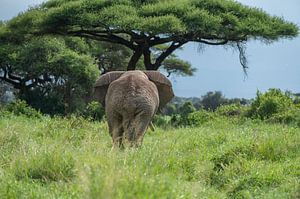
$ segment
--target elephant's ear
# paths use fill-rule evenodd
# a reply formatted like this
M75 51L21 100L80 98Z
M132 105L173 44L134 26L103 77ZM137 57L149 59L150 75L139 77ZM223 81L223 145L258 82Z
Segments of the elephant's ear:
M100 77L96 82L94 85L93 98L98 101L104 106L105 106L105 98L107 91L108 88L110 83L111 83L120 77L124 72L125 71L112 71L114 72L109 72L105 74L100 76Z
M169 79L159 72L157 71L144 71L144 72L152 82L154 82L158 89L159 95L159 100L160 102L159 107L160 109L164 107L174 96L172 85Z

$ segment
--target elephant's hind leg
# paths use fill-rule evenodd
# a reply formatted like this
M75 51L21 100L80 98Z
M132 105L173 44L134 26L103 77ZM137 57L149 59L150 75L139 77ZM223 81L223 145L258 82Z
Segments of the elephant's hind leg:
M143 139L150 122L152 118L152 116L148 114L150 113L140 112L139 115L138 113L134 119L135 133L135 141L134 145L137 146L141 146Z
M116 115L109 115L108 113L108 120L109 132L112 137L113 142L113 146L114 148L117 147L122 148L123 146L123 136L124 130L122 124L122 118L120 116Z
M135 125L133 124L134 120L130 117L126 116L128 117L124 117L123 123L124 135L124 140L126 140L128 142L129 146L132 146L133 143L136 138L135 131Z

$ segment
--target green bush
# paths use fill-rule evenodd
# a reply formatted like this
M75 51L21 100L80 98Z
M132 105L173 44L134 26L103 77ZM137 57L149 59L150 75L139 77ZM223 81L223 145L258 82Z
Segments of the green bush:
M193 126L199 126L203 124L209 122L207 121L213 120L216 116L214 112L207 111L203 110L199 110L199 111L194 112L188 115L187 120L188 125Z
M83 114L85 118L89 118L95 121L99 121L102 120L103 116L105 115L105 111L103 107L99 102L93 101L94 102L90 102L86 107Z
M172 126L199 126L207 122L216 118L218 116L213 112L212 112L204 110L200 110L191 113L186 116L182 115L173 115L171 119L171 122Z
M268 122L279 123L289 124L294 123L298 125L300 128L300 109L295 108L291 108L283 112L274 114L273 116L267 119Z
M170 127L171 125L171 118L170 116L162 115L155 115L154 120L153 118L153 123L154 125L165 129L166 128Z
M269 89L266 93L262 94L263 93L258 92L256 97L251 106L247 114L247 116L252 118L259 119L271 122L278 122L287 124L299 122L297 118L299 118L299 114L300 109L293 103L293 100L288 92L284 93L279 89Z
M233 116L244 116L246 113L248 107L240 105L241 104L231 104L227 105L223 105L217 108L216 113L219 115L230 117Z
M267 119L272 117L273 115L281 113L293 107L293 102L290 96L289 96L278 89L268 89L270 90L263 94L259 92L258 91L257 95L255 99L251 105L251 107L249 111L249 115L254 118Z
M179 114L173 114L171 117L170 124L171 122L171 125L175 127L180 126L180 125L182 118Z
M193 102L188 101L186 102L180 107L179 106L178 112L181 116L185 117L189 115L191 113L195 112L196 110L192 103Z
M26 102L22 100L17 100L14 102L12 102L5 106L5 110L12 113L16 115L24 115L28 117L42 118L42 114L40 112L29 106L28 106Z
M293 100L294 103L296 107L300 110L300 97L298 96L296 96Z

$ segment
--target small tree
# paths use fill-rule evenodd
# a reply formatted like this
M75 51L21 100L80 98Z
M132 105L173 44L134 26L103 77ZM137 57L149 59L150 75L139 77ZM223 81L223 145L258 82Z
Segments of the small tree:
M43 37L26 40L18 44L8 42L0 44L0 79L14 86L14 88L19 90L19 97L25 100L34 107L40 109L44 112L52 114L63 111L68 114L72 109L72 104L75 104L75 99L81 99L85 97L92 86L97 77L98 71L94 63L94 58L88 55L70 49L67 45L68 41L72 45L75 50L76 44L80 44L80 41L73 40L73 42L59 38ZM10 41L8 37L6 41ZM80 45L77 45L78 49Z
M196 111L195 107L193 106L192 102L188 101L186 102L180 107L179 106L178 112L181 116L186 117L191 113Z
M128 48L133 52L127 64L127 70L134 70L140 58L143 57L144 66L148 70L157 70L170 55L177 49L189 42L196 42L200 44L211 45L227 45L234 46L240 51L240 62L245 69L247 65L244 49L244 43L252 39L256 39L265 42L270 42L275 41L281 38L291 38L297 36L298 30L296 25L288 22L281 18L269 15L265 12L257 8L252 8L231 0L123 0L117 0L113 1L109 0L96 1L84 0L50 0L37 7L29 10L11 20L8 24L18 38L24 37L25 33L34 34L55 34L84 37L89 39L119 44ZM167 45L167 48L157 55L154 55L155 47L162 44Z
M216 92L209 92L203 96L202 95L201 106L206 110L208 110L215 111L219 106L227 103L227 99L223 96L222 92L218 91L214 91Z

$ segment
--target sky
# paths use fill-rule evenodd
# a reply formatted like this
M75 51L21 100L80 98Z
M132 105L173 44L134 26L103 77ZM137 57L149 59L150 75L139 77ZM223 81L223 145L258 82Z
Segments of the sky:
M264 92L270 88L279 88L283 90L289 90L295 93L300 93L300 64L299 60L300 52L300 36L292 40L281 40L271 44L264 44L257 41L251 41L247 43L247 55L249 63L248 75L246 78L239 62L239 56L237 51L233 49L220 46L206 46L204 50L198 51L198 43L187 43L182 50L175 52L182 59L190 62L192 66L197 68L197 71L193 77L171 77L175 94L176 96L187 97L200 97L211 91L221 91L226 97L231 98L237 97L250 99L255 97L257 90ZM281 16L287 20L296 23L300 28L300 0L237 0L243 4L260 8L272 15ZM7 20L15 16L20 12L25 10L30 6L37 5L45 0L0 0L0 20Z

